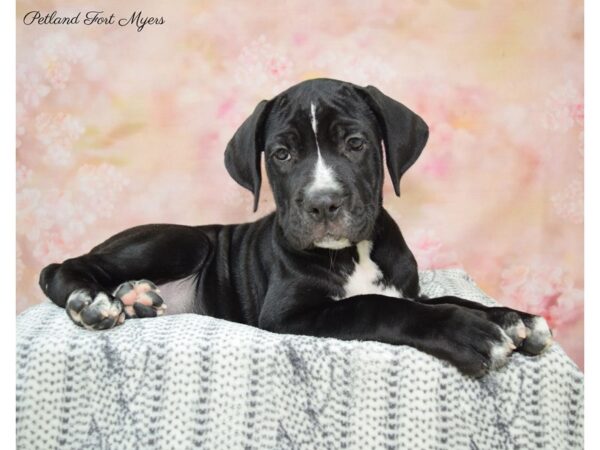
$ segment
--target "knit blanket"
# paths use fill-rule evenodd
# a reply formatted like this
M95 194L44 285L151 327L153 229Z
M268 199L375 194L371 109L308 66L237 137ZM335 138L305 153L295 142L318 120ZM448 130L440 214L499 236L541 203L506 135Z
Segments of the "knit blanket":
M276 334L213 318L190 314L126 321L124 325L108 331L87 331L72 324L63 310L48 302L27 310L17 317L17 444L19 449L214 449L467 449L583 449L583 375L557 344L536 358L515 353L506 367L477 380L462 375L451 365L407 346ZM422 292L428 296L453 295L487 304L494 304L462 270L422 271L421 277Z

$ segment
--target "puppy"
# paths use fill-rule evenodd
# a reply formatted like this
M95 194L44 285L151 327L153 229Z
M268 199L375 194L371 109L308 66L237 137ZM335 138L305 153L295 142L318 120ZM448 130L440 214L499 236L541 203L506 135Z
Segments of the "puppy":
M537 355L551 345L551 332L543 318L501 307L488 307L455 297L427 298L420 296L417 264L393 218L382 207L384 161L398 196L401 177L420 155L428 139L428 127L421 117L370 85L365 88L337 80L315 79L297 84L268 101L261 101L232 137L225 151L225 166L233 179L254 194L254 211L257 207L261 182L261 157L264 153L268 179L275 197L276 211L250 224L193 226L157 224L135 227L117 234L84 255L45 267L40 276L40 285L46 295L65 310L74 323L92 331L111 328L130 318L163 315L166 306L157 286L186 285L188 295L177 295L169 301L170 311L198 313L255 326L268 331L352 340L372 340L397 345L408 345L450 362L465 374L479 376L505 365L514 350Z

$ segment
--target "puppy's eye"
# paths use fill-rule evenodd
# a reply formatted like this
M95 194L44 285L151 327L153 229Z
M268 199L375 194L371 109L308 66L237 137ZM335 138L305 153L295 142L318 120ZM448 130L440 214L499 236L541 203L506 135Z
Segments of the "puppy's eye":
M274 157L279 161L287 161L291 159L291 155L289 151L285 148L283 147L279 147L273 154Z
M350 137L346 142L349 149L355 151L359 151L363 149L364 145L364 141L362 138L358 137Z

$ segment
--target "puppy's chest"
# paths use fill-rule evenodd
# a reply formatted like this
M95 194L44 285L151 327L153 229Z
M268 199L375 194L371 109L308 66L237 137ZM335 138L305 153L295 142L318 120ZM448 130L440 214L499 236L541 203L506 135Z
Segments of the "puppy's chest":
M358 259L355 260L353 269L347 276L343 286L343 296L334 297L335 301L359 295L378 294L393 297L402 297L402 292L394 286L385 285L382 272L378 265L371 259L370 255L372 243L369 241L362 241L357 244Z

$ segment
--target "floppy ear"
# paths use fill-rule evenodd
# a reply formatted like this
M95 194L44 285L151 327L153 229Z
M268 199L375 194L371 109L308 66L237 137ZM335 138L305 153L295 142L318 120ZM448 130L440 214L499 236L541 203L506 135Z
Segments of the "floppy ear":
M400 196L399 182L401 177L406 171L417 159L421 153L427 141L429 133L428 127L422 118L402 104L387 96L373 86L367 86L362 91L367 102L373 111L380 125L385 146L386 163L396 195Z
M263 129L267 114L267 101L263 100L256 107L253 113L243 122L227 145L225 152L225 165L227 170L230 175L238 184L251 191L254 195L254 202L253 211L257 212L261 182L261 170L260 165L262 148L264 144L263 133Z

